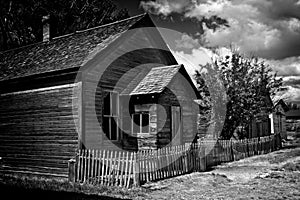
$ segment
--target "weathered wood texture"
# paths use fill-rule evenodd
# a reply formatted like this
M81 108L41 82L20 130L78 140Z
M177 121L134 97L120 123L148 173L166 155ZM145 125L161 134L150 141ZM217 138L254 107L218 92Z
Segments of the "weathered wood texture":
M272 130L274 134L280 133L282 138L283 139L287 139L286 120L286 113L288 110L288 108L285 103L282 100L278 102L274 109L274 111L271 116L271 120L273 124L273 130Z
M115 186L128 187L134 183L135 177L134 173L135 169L136 153L130 152L124 152L108 150L79 150L77 160L76 178L75 179L77 182L95 184L100 184L110 186Z
M280 133L282 138L285 139L287 139L286 122L286 117L285 115L277 114L273 114L273 119L274 129L274 133Z
M131 152L122 152L107 150L79 150L77 159L76 182L98 184L113 186L129 187L133 185L137 186L148 182L155 181L188 173L205 171L210 168L224 162L234 161L255 155L264 154L274 151L281 148L279 134L266 137L235 141L227 140L211 140L199 141L195 143L162 148L157 150L143 150L136 153Z
M121 39L119 40L126 39L126 42L117 42L111 46L109 52L104 52L96 58L94 62L83 73L83 113L84 125L83 129L84 137L84 144L87 149L113 149L122 148L124 143L120 141L115 141L113 142L108 139L103 132L102 127L102 115L103 99L105 95L105 90L113 90L119 92L126 88L132 79L137 75L139 70L142 70L141 65L152 63L152 67L177 64L172 55L171 52L150 47L164 46L164 42L155 46L153 37L157 38L154 34L150 36L148 33L139 32ZM134 51L128 52L128 48L139 48L138 44L143 44L144 49L139 49Z
M267 136L271 135L271 120L270 120L268 115L264 114L265 115L260 116L253 120L252 120L250 125L249 126L249 133L248 138L254 138Z
M195 138L197 131L197 118L199 111L199 106L193 101L197 98L193 89L190 84L185 77L181 74L177 74L169 85L158 98L158 104L163 106L166 109L162 110L158 110L158 145L159 148L166 145L170 144L173 140L172 135L172 128L171 110L171 106L180 106L181 110L182 128L182 132L180 138L180 143L183 144L192 142ZM166 113L166 120L162 120L165 118Z
M125 101L125 105L121 104L123 109L121 113L128 111L126 103L130 102L129 108L130 114L142 112L146 112L149 113L150 123L150 132L139 134L131 138L129 134L125 134L123 139L125 146L123 145L124 148L128 148L141 150L145 149L157 149L169 145L173 146L186 143L187 142L192 142L195 138L197 130L197 121L198 105L193 100L197 98L194 90L191 85L181 73L178 73L172 80L170 84L159 94L149 94L135 95L131 97L130 101ZM172 106L177 107L180 115L181 125L179 120L177 125L182 131L174 130L172 119ZM121 118L124 120L123 124L132 124L131 123L131 118L125 120L123 117L127 113L124 113ZM129 125L128 131L131 132ZM174 134L178 132L178 134Z
M78 146L78 135L76 125L80 130L78 112L78 105L80 90L80 84L69 84L65 85L4 94L0 94L0 157L2 157L2 164L0 170L27 173L33 172L48 175L52 174L58 176L67 177L68 173L68 160L75 156L75 153Z

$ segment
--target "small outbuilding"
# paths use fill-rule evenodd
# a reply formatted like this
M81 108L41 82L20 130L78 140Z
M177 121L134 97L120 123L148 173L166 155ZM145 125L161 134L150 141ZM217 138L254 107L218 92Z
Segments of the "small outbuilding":
M274 111L271 115L270 113L271 127L271 133L274 134L280 134L282 139L287 139L287 130L286 117L286 113L289 109L285 102L281 99L274 105Z

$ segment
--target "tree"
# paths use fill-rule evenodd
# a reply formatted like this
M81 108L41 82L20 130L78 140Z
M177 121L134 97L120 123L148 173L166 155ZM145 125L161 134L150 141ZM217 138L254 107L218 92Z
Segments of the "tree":
M277 77L277 74L272 71L270 67L262 61L260 61L256 58L249 58L234 51L232 55L219 58L212 64L205 66L206 69L214 69L219 75L207 75L211 78L206 78L206 80L221 80L223 83L225 92L227 96L226 109L226 113L224 117L224 124L221 132L220 137L224 139L230 139L238 126L247 127L256 115L260 113L267 113L272 111L272 103L269 101L270 97L274 96L278 90L282 85L282 79ZM198 89L201 94L205 94L207 99L213 96L219 96L210 92L209 97L208 97L206 92L202 91L208 91L209 87L220 88L211 90L214 92L218 92L221 87L217 87L210 83L208 83L207 87L200 86L203 82L203 77L199 71L196 74L196 80L198 84ZM211 103L214 104L219 104L218 100ZM220 116L217 118L212 119L214 120L219 120Z
M43 16L48 15L50 16L50 22L51 30L50 35L54 37L74 32L80 30L108 23L129 17L128 13L126 9L118 9L116 5L110 0L67 0L63 1L59 0L0 0L0 50L4 50L40 41L42 40L42 20Z

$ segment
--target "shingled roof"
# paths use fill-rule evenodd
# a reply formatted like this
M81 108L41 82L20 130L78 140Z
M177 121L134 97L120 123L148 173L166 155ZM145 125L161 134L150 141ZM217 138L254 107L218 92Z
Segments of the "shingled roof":
M131 95L148 94L161 93L168 85L177 73L181 67L184 67L181 65L171 65L173 66L169 66L155 67L150 70L138 84L129 94ZM144 73L146 72L141 72Z
M82 31L76 31L75 33L60 37L55 38L48 42L43 42L8 51L4 52L0 52L0 81L29 76L32 75L61 70L77 67L80 67L92 57L95 52L99 52L120 36L124 32L129 29L146 15L144 14L109 24Z

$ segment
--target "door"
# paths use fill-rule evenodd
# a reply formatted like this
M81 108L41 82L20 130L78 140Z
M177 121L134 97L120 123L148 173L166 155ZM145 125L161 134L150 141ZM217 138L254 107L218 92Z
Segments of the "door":
M171 109L171 124L172 122L171 131L172 132L171 135L172 135L171 142L172 146L181 145L182 139L182 123L181 108L178 106L172 106Z

